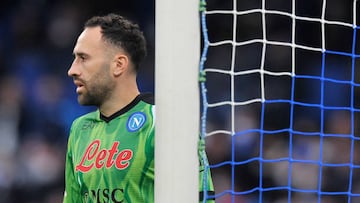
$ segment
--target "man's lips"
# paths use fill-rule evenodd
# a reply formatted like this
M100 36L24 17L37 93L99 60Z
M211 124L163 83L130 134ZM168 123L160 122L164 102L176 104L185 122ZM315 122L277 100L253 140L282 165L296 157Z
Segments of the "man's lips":
M80 93L83 88L84 90L84 85L81 81L75 80L74 83L77 87L76 90L77 93Z
M74 84L79 87L80 86L85 86L82 84L84 83L79 80L74 80Z

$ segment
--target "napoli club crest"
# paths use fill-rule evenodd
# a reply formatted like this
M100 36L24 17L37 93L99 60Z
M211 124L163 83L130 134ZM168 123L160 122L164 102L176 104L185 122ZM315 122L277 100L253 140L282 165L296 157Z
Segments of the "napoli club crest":
M145 124L146 120L146 115L144 113L140 112L134 112L129 118L127 122L127 130L130 132L135 132L137 131Z

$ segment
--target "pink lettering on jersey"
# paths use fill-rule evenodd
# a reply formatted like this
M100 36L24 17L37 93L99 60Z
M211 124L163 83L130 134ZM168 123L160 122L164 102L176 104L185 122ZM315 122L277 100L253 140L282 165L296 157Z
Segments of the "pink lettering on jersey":
M129 149L125 149L121 151L117 150L120 143L121 142L115 141L110 149L100 149L101 144L100 140L94 140L86 149L84 154L80 162L76 167L76 171L87 172L93 168L100 169L104 167L109 168L115 165L116 169L122 170L126 169L129 165L131 159L133 155L133 151Z

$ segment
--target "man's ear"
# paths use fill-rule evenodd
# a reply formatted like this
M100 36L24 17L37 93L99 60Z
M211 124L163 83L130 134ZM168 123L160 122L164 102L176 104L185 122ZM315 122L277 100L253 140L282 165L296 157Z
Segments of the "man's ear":
M128 69L129 63L129 59L126 55L122 54L116 54L114 60L114 66L113 73L115 76L119 76L120 75Z

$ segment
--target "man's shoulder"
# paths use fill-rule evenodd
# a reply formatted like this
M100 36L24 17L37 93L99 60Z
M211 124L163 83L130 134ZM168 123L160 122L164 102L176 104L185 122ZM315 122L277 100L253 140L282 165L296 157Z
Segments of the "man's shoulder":
M98 120L99 120L99 114L98 110L94 111L93 111L80 116L74 120L72 125L75 126L81 124L81 123L94 122Z
M76 120L82 120L93 119L97 119L99 116L99 112L98 110L94 110L96 111L89 112L78 117Z
M155 105L155 101L154 96L152 93L141 93L139 96L140 100L144 101L146 103L153 105Z

